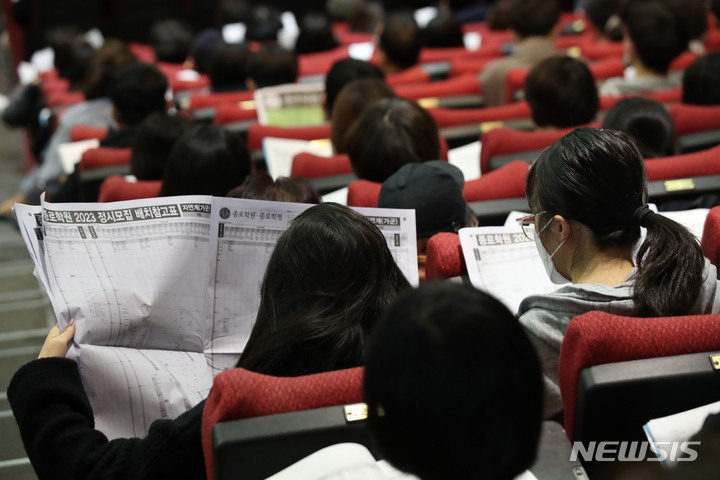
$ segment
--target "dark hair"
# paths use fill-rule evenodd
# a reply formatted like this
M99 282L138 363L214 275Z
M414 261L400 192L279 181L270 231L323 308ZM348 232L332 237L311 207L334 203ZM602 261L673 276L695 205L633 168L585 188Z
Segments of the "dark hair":
M686 49L688 44L688 38L684 33L679 20L669 7L661 2L632 2L628 7L624 20L631 41L638 57L645 67L660 74L666 74L672 61Z
M206 195L223 196L233 188L242 183L250 172L250 163L249 154L243 141L235 134L218 127L207 125L197 125L188 130L175 144L171 151L163 174L161 190L159 196L190 195Z
M720 19L720 0L710 0L709 4L710 10L716 17L716 18Z
M403 14L395 13L387 17L384 22L384 26L380 35L378 43L378 49L383 52L390 63L399 70L404 70L418 63L421 47L420 29L412 16L408 14Z
M708 9L705 0L669 0L669 6L679 20L685 36L689 41L702 39L706 32L708 27Z
M513 0L509 7L508 14L508 21L510 28L522 37L537 36L548 36L559 20L560 10L556 0Z
M60 77L67 79L70 83L70 90L77 90L80 86L86 74L92 60L96 56L96 51L88 42L84 34L76 28L70 27L57 27L49 30L46 36L48 45L53 49L54 55L54 65L57 70Z
M216 26L221 29L225 24L241 23L249 23L251 15L251 8L248 0L220 0L217 4L214 14L214 21Z
M621 41L623 37L622 23L620 16L623 0L589 0L585 7L585 12L589 21L593 24L594 28L612 41Z
M432 116L415 102L401 98L385 98L367 108L350 129L346 137L346 149L355 173L359 178L381 183L399 169L402 165L412 162L420 162L440 159L440 144L437 126Z
M155 22L150 29L150 43L153 49L157 61L171 63L182 64L188 56L193 39L193 33L191 27L183 21L172 19Z
M136 58L125 43L119 40L113 39L107 39L91 60L86 72L82 90L87 100L90 100L109 96L110 87L112 74L119 68L132 63L136 62Z
M487 22L490 30L497 31L506 30L510 28L509 19L509 11L514 0L496 0L488 13Z
M369 106L382 99L396 97L394 90L386 84L384 80L376 78L362 78L348 83L342 90L336 100L331 116L331 141L336 153L346 153L347 136L353 124Z
M232 45L224 44L216 49L210 57L207 69L213 91L219 91L233 89L241 90L246 88L247 66L248 60L251 54L247 44L242 44Z
M278 47L265 47L258 51L251 54L247 60L246 71L247 78L253 80L258 88L297 82L298 75L298 59L294 52Z
M683 76L683 90L682 103L700 105L720 105L720 52L713 52L695 60L686 70Z
M299 27L300 29L295 45L295 52L299 55L327 51L336 48L339 44L332 31L327 18L323 13L315 12L309 12L302 17Z
M268 263L261 289L261 299L256 320L249 340L236 366L256 372L279 376L294 376L360 366L364 363L366 341L377 320L399 291L410 286L392 257L383 234L365 217L344 206L332 203L323 203L310 208L296 218L279 239Z
M250 41L267 42L277 41L278 33L282 27L281 14L280 10L272 6L265 4L252 6L249 16L245 38Z
M624 131L633 139L643 158L655 158L673 155L677 153L677 147L673 120L666 108L656 100L640 97L634 97L619 101L607 114L603 120L602 128Z
M425 480L481 478L491 480L511 479L529 467L536 457L542 418L543 387L540 363L533 347L518 321L506 307L492 296L468 286L437 282L402 294L390 307L378 323L369 341L364 380L365 400L368 405L368 424L379 453L394 466Z
M381 22L385 15L385 9L383 3L378 1L368 1L358 0L351 8L348 18L349 31L354 32L360 32L373 33Z
M275 180L266 172L257 172L248 176L242 184L229 192L226 196L232 198L239 198L274 201L303 203L320 204L320 196L308 181L300 177L279 177Z
M596 246L601 250L613 247L632 249L640 237L640 225L633 214L647 201L647 184L642 156L629 137L620 131L583 128L566 135L544 151L530 169L527 181L527 197L532 212L545 212L543 216L561 215L584 225L591 230ZM688 315L696 300L702 283L704 258L697 240L686 228L664 216L650 213L641 223L647 230L647 235L636 255L637 272L634 276L634 300L639 317Z
M129 126L140 124L149 114L156 112L165 112L167 107L165 95L168 89L168 83L166 77L155 66L142 63L134 63L122 67L115 72L111 81L110 94L114 107L123 123Z
M325 107L328 114L332 114L332 110L336 99L342 89L349 83L354 80L362 78L370 78L385 79L384 73L376 66L368 62L351 58L345 58L334 63L328 72L325 78L325 90L326 96Z
M191 120L186 118L174 115L168 115L160 112L156 112L149 115L140 125L135 136L132 141L131 150L131 173L139 180L161 180L170 152L174 144L191 125Z
M454 16L448 14L438 16L429 22L422 30L422 38L425 47L432 48L464 47L464 37L461 24L456 20Z
M526 79L524 87L525 97L530 106L533 121L539 127L550 127L563 128L587 124L595 118L599 108L599 99L594 77L586 64L579 60L564 56L558 56L544 60L532 68Z
M210 60L215 52L224 45L224 41L221 32L216 29L209 28L202 31L194 38L189 50L188 55L193 61L195 70L200 73L207 73Z

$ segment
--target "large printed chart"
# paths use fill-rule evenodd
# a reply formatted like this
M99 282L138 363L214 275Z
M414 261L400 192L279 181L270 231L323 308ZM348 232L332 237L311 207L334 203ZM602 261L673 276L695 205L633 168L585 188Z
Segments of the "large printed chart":
M260 289L266 266L278 239L297 216L312 205L194 196L147 199L116 203L16 205L15 210L22 235L37 268L37 275L46 289L61 329L72 319L76 325L76 334L68 356L77 360L96 418L96 426L111 438L144 435L153 419L176 417L205 398L217 373L235 364L252 330L260 300ZM381 229L401 270L413 284L418 284L414 212L406 210L358 209Z

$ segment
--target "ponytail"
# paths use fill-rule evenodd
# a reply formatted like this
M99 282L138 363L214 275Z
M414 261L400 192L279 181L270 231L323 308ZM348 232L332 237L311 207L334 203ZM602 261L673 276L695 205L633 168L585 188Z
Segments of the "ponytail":
M642 226L647 227L647 236L637 252L637 270L633 297L638 315L644 317L689 315L699 295L703 280L704 257L697 239L683 226L664 216L650 212L646 205L636 211L635 219Z

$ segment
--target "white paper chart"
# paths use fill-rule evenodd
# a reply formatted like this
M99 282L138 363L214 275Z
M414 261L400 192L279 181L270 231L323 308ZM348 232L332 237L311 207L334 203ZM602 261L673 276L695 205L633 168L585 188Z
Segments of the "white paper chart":
M143 436L153 419L176 417L206 397L215 374L234 365L250 336L260 300L260 289L266 266L278 239L296 217L312 205L200 196L183 196L108 203L76 204L54 204L43 201L42 206L16 205L15 211L23 238L37 268L37 276L46 288L61 329L72 319L77 326L74 341L67 356L78 361L82 378L95 413L97 426L111 438ZM412 284L418 284L414 210L357 209L381 229L399 266Z

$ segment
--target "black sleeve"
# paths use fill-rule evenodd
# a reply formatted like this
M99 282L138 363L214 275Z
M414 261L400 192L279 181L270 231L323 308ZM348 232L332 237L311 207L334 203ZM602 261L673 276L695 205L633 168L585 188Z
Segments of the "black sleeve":
M2 114L2 119L7 125L15 127L24 127L29 126L35 122L40 109L41 88L37 85L31 84L10 96L10 102Z
M137 438L108 440L104 434L94 429L93 413L81 381L76 362L62 358L47 358L33 361L20 368L11 381L7 393L26 450L39 479L69 480L98 479L205 479L205 468L201 439L201 426L204 401L174 420L158 420L152 423L146 438Z

